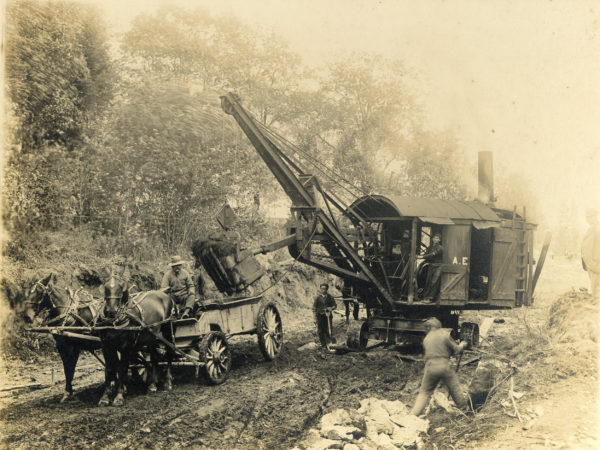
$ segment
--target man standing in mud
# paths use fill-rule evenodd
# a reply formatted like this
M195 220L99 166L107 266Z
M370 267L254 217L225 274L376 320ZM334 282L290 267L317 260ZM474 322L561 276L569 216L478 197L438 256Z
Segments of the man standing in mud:
M180 256L176 255L171 258L170 268L164 275L161 284L161 289L168 288L168 292L180 309L183 308L180 318L188 318L193 309L195 301L194 290L194 286L191 275L182 267L184 263Z
M462 352L468 343L462 341L459 345L451 338L449 330L441 328L441 323L437 318L433 317L425 322L428 332L423 342L425 354L425 369L418 395L410 414L421 415L427 406L434 391L440 381L445 383L451 396L458 408L465 409L467 405L467 400L465 395L462 390L456 373L450 365L450 358L453 354Z
M327 292L329 287L327 283L320 283L320 293L315 299L313 306L313 311L319 340L323 348L328 350L331 342L332 330L332 312L336 307L335 299Z
M586 270L590 279L591 291L593 298L597 300L600 299L600 224L598 220L598 212L594 209L590 209L586 211L586 220L590 227L584 237L582 244L582 263L584 270Z

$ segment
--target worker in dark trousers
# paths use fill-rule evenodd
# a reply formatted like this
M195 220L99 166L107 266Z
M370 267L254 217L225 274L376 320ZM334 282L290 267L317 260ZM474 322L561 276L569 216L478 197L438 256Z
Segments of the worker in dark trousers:
M342 295L342 299L344 303L345 309L345 314L346 324L349 324L350 311L351 305L353 309L353 316L354 320L358 320L359 314L359 304L357 300L353 294L353 287L344 278L343 283L341 290Z
M332 312L336 307L336 303L333 297L328 292L329 287L327 283L322 283L320 286L320 292L315 299L313 306L313 310L318 337L323 348L328 350L331 342L332 334Z
M465 409L467 405L467 398L463 392L456 373L450 364L450 358L453 354L462 352L467 345L466 341L458 344L450 337L450 330L441 328L441 322L436 318L430 318L425 323L428 329L428 332L423 342L425 354L425 369L418 395L410 414L421 415L427 406L434 391L440 381L445 383L451 396L458 408Z

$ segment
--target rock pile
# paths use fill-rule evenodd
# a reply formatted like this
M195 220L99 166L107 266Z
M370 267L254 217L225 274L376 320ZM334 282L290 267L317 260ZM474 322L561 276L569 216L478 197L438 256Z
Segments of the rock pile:
M410 414L407 407L401 402L367 398L360 401L360 408L356 410L338 409L321 417L319 429L311 429L306 439L299 443L297 448L308 450L337 449L349 450L364 449L380 449L417 448L422 445L421 433L426 433L429 427L429 421L422 419Z

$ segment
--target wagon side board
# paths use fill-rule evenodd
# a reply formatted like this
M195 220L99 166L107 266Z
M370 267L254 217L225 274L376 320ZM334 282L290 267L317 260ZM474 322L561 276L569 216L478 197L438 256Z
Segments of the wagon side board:
M207 304L205 305L201 315L197 321L191 320L192 321L177 324L175 336L178 343L183 343L187 340L192 340L197 337L202 336L212 331L222 331L225 335L248 334L256 332L256 320L259 310L262 296L248 298L230 299Z

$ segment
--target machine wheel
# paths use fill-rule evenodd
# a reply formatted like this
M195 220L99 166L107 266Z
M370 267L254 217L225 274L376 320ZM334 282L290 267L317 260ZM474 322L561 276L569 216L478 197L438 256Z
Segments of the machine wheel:
M365 350L367 347L369 336L369 326L367 321L364 321L360 329L359 336L359 346L360 350Z
M204 364L204 374L209 383L214 384L221 384L226 380L231 366L231 354L229 346L227 342L225 334L219 331L210 331L202 340L199 347L200 359Z
M267 361L271 361L277 357L281 351L283 344L283 330L281 317L276 307L273 303L268 303L261 306L258 313L256 330L258 339L259 348L264 357Z
M460 334L460 341L467 341L467 349L470 349L479 345L479 327L477 323L466 322L461 325Z

